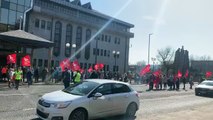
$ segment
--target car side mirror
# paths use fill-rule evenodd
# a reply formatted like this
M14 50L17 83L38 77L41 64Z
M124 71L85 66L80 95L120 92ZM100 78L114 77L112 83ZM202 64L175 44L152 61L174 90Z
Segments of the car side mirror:
M100 93L95 93L94 97L97 98L104 96Z

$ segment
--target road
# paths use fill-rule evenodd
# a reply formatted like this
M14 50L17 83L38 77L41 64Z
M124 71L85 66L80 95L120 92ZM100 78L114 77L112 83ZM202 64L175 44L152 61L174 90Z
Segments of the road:
M133 88L138 91L139 91L140 95L140 109L137 113L135 120L159 120L164 119L171 120L171 118L175 120L176 116L182 117L182 120L187 120L184 114L187 112L189 116L192 111L194 116L197 119L196 115L201 112L200 109L206 110L208 109L212 111L213 107L208 105L213 105L213 98L203 97L199 97L194 95L194 90L190 90L170 91L165 90L163 91L152 91L146 92L147 86L143 85L133 85ZM62 89L64 87L61 85L34 85L29 88L25 85L22 85L18 91L13 89L9 89L1 86L0 91L0 120L39 120L35 114L36 104L39 98L45 93L53 91ZM116 117L99 119L100 120L126 120L121 116ZM209 117L213 118L213 115ZM207 118L204 120L209 120ZM196 120L201 120L200 118Z

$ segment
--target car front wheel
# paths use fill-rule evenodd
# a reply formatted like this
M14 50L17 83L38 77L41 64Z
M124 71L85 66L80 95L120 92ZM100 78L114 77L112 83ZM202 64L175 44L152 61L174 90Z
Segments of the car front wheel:
M80 109L76 109L78 110L73 111L70 116L69 119L70 120L87 120L87 115L85 111L86 110Z
M129 117L134 117L136 113L137 109L137 105L135 103L131 103L127 108L126 112L126 116Z

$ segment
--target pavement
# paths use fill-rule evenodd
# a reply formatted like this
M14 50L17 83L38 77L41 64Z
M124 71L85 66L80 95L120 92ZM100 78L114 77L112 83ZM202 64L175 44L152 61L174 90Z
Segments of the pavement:
M144 84L142 85L131 85L135 90L139 92L140 98L140 108L136 115L136 117L132 120L179 120L177 119L186 120L212 120L213 116L209 111L213 111L213 98L203 97L199 97L194 95L194 90L190 90L188 84L186 87L187 90L171 91L166 90L146 91L148 88L148 86ZM0 84L0 120L39 120L35 114L36 104L39 98L46 93L58 90L63 89L63 85L61 83L49 85L44 85L44 83L37 83L27 88L27 84L21 85L19 90L9 89L6 84ZM128 120L120 115L116 117L98 119L101 120Z

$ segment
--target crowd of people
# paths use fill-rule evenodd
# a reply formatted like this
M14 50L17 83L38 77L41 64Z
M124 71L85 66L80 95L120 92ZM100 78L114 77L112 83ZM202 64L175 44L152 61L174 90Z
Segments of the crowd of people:
M27 83L28 85L28 87L34 83L49 81L53 83L63 82L66 89L67 86L68 88L68 84L72 83L76 83L80 82L84 79L109 79L122 81L131 83L133 80L132 74L128 72L128 73L121 74L118 72L105 71L101 70L100 71L94 70L90 72L89 72L85 70L84 72L78 71L72 71L66 68L65 69L63 72L60 67L52 67L51 69L45 68L47 67L42 68L36 67L16 67L13 65L5 65L7 66L0 67L0 80L8 82L8 87L15 87L17 90L19 86L19 83Z
M148 75L148 77L146 79L147 84L149 85L149 89L147 90L153 90L154 88L158 90L163 90L161 89L167 90L165 89L172 90L177 90L181 89L180 86L181 82L183 84L183 88L182 89L186 90L186 85L188 82L190 86L189 89L192 89L192 87L194 84L193 80L193 76L192 75L188 77L184 76L183 76L167 75L169 76L163 75L162 74L155 76L157 75L150 74L152 75Z

